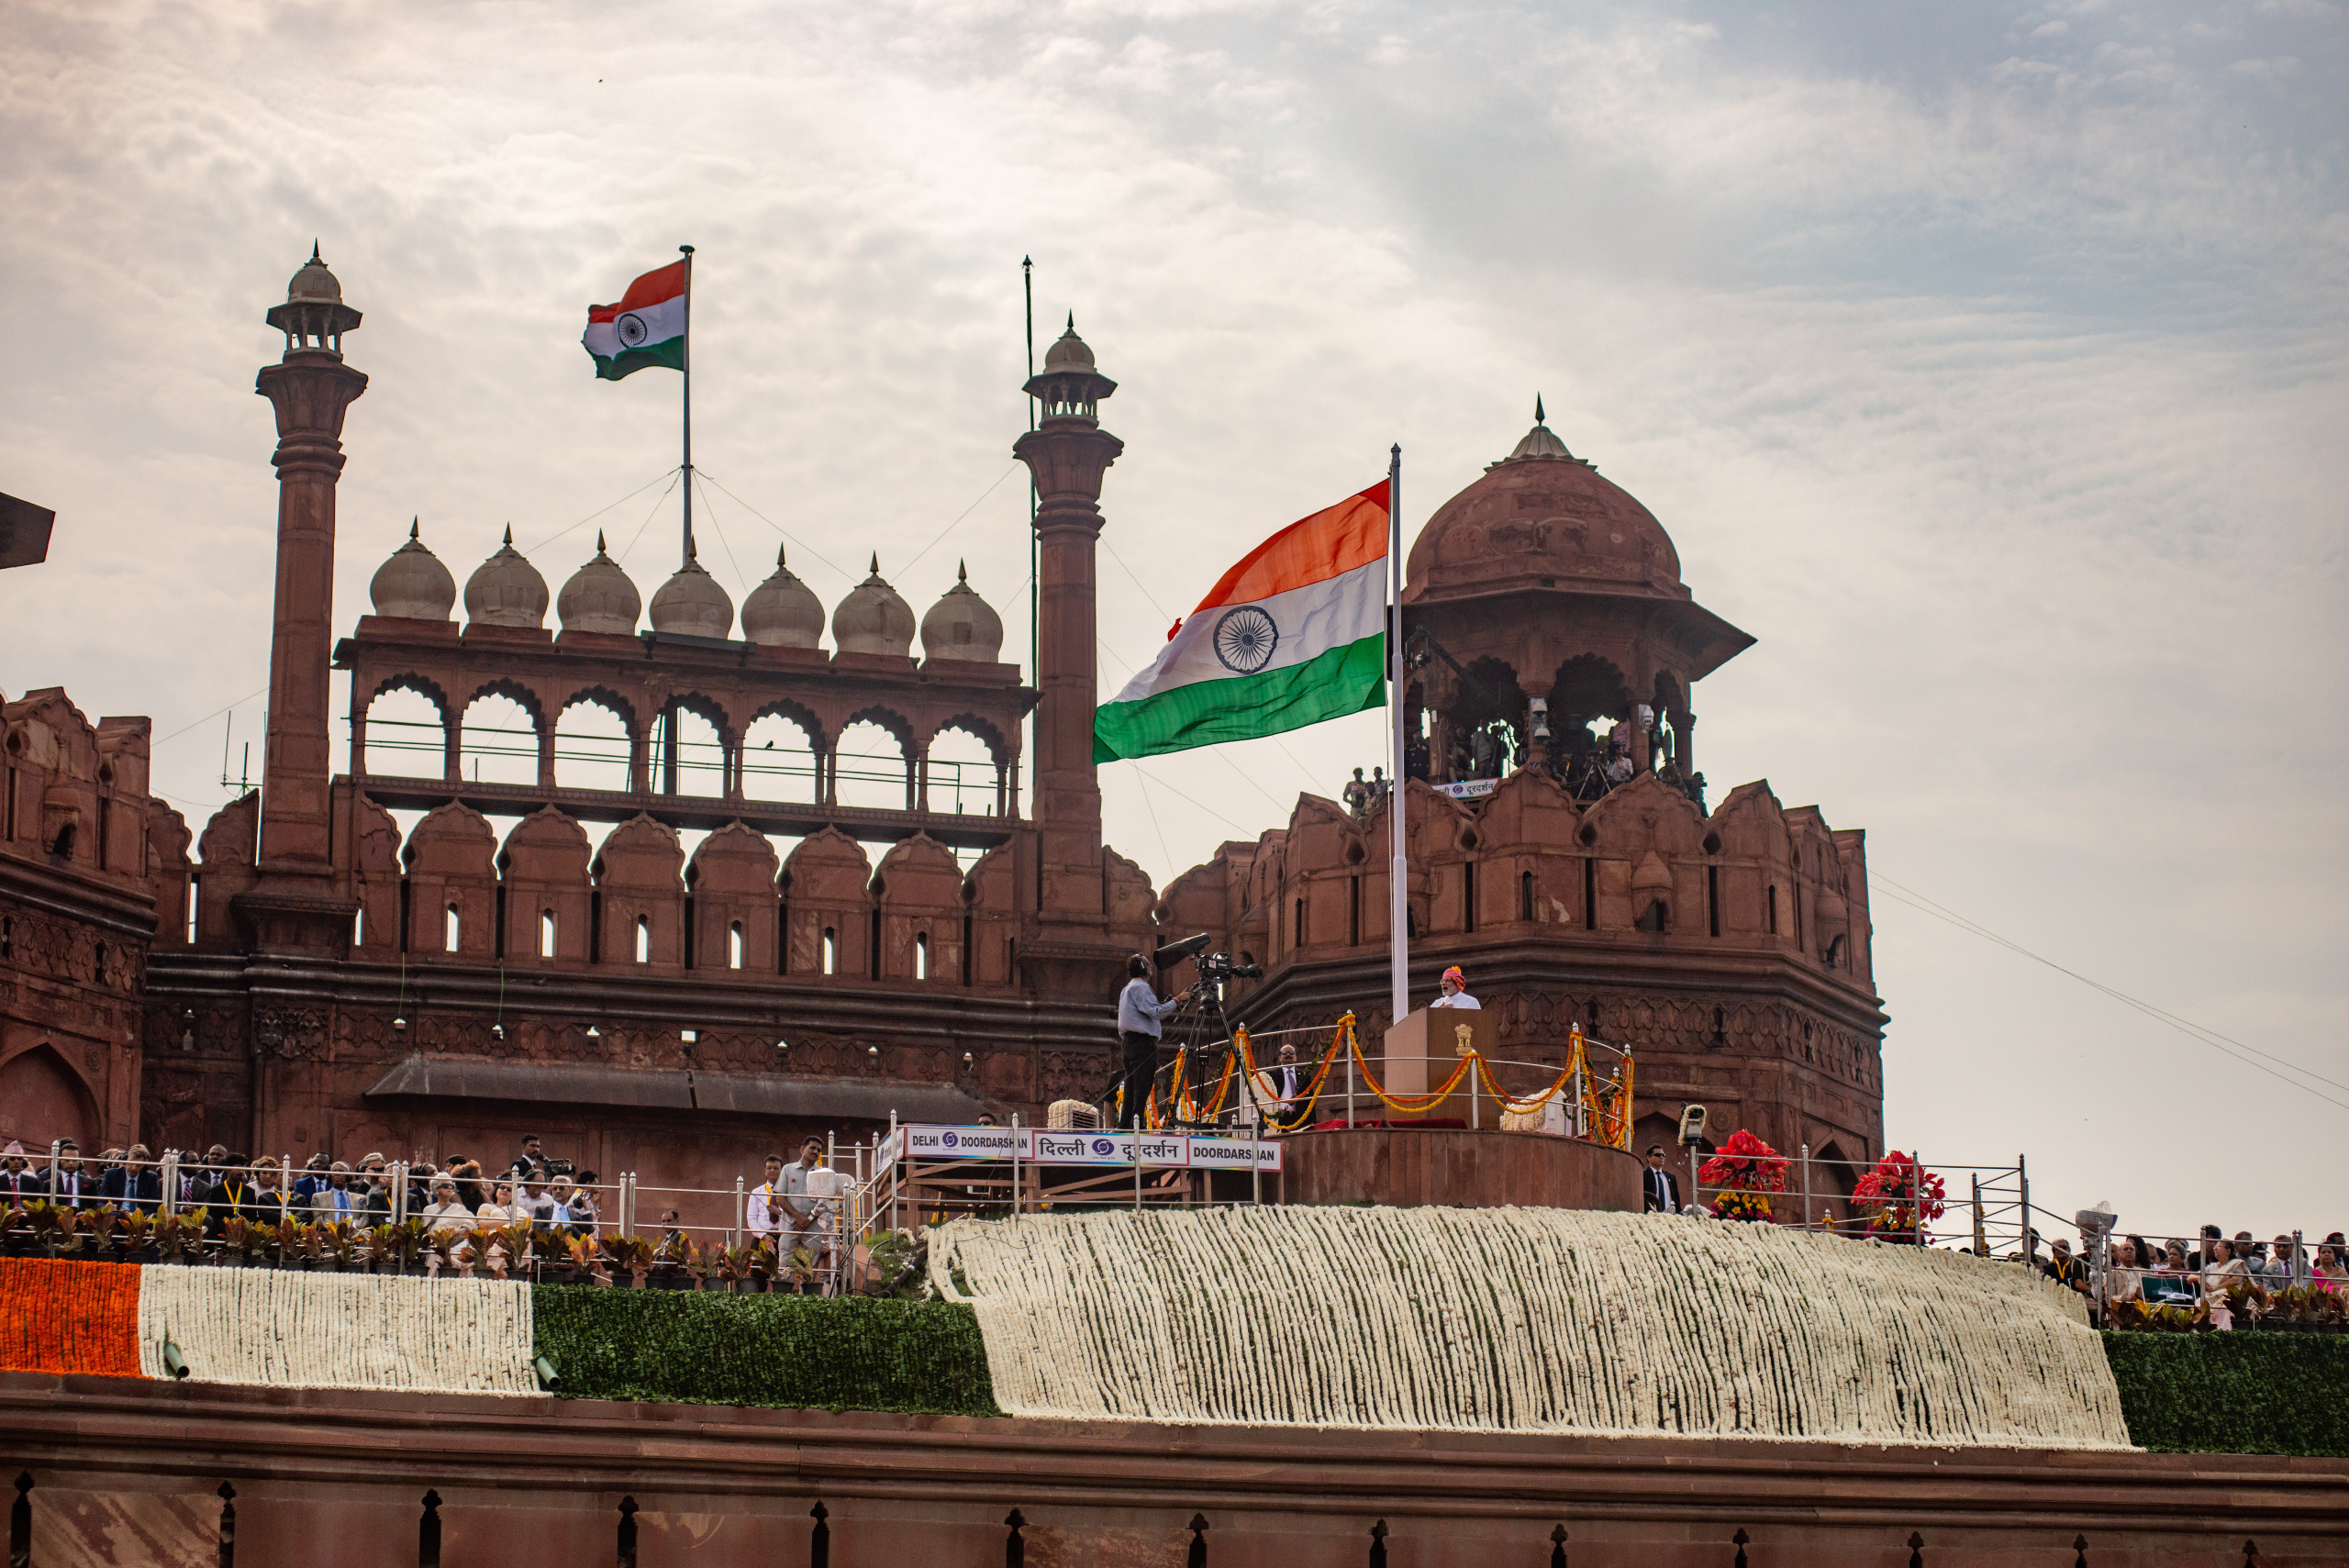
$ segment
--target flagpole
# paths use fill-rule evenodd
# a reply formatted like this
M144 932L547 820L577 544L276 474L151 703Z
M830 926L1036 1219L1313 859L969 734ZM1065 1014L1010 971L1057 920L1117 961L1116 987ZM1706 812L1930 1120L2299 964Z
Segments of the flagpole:
M691 456L690 336L691 289L694 246L685 243L678 248L685 258L685 325L681 353L681 366L683 373L683 452L684 500L683 521L683 562L690 562L695 555L693 524L693 467Z
M1392 588L1388 638L1391 746L1388 806L1391 844L1390 898L1392 1022L1399 1023L1408 1012L1408 922L1406 819L1404 662L1402 640L1402 563L1400 514L1400 449L1397 443L1391 448L1389 479L1389 554Z
M1040 613L1040 543L1035 527L1038 506L1038 489L1032 469L1030 477L1030 606L1031 652L1029 678L1040 680L1041 639ZM1032 284L1032 257L1023 256L1022 265L1026 323L1027 374L1031 382L1035 375ZM1030 809L1032 816L1041 782L1041 750L1035 745L1031 721L1030 754ZM1029 430L1036 430L1036 399L1029 396Z

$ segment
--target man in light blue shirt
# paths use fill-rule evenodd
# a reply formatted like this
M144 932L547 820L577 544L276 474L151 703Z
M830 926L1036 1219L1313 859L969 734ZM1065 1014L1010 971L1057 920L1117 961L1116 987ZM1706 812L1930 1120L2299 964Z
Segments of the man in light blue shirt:
M1137 952L1129 961L1130 978L1119 999L1119 1030L1123 1051L1121 1094L1116 1116L1121 1125L1140 1124L1157 1063L1157 1053L1162 1029L1160 1021L1178 1009L1184 998L1180 995L1161 1003L1148 977L1151 966L1148 960Z

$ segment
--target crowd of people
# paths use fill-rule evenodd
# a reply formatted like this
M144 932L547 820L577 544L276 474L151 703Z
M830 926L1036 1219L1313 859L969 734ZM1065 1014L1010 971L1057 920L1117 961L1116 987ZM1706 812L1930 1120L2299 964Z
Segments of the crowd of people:
M167 1180L174 1212L204 1211L206 1235L217 1240L231 1218L272 1225L342 1221L364 1229L391 1223L396 1215L417 1218L434 1234L493 1230L525 1224L547 1235L596 1237L613 1228L597 1173L545 1154L540 1136L530 1133L511 1162L493 1171L471 1156L414 1162L402 1173L380 1152L369 1152L354 1163L315 1153L296 1175L279 1159L251 1157L219 1144L166 1164L144 1144L106 1150L92 1162L73 1140L61 1140L37 1160L13 1140L0 1152L0 1208L43 1203L81 1211L106 1207L154 1214L163 1209ZM751 1242L773 1242L783 1255L805 1247L826 1268L838 1251L834 1232L852 1179L825 1164L825 1144L809 1137L791 1162L772 1154L764 1161L764 1180L749 1193L744 1218ZM672 1208L663 1213L664 1240L684 1240ZM403 1202L394 1189L404 1178L407 1185Z
M2138 1234L2111 1237L2102 1274L2101 1299L2108 1311L2126 1304L2207 1311L2215 1328L2231 1329L2244 1285L2261 1296L2301 1285L2335 1294L2349 1294L2349 1240L2338 1229L2313 1245L2288 1234L2262 1243L2247 1229L2228 1236L2219 1225L2208 1224L2195 1239L2173 1238L2152 1242ZM2096 1275L2087 1260L2060 1237L2052 1243L2052 1256L2041 1268L2047 1276L2087 1296L2098 1293Z
M73 1140L60 1140L47 1159L36 1162L13 1140L0 1154L0 1204L39 1202L77 1209L108 1207L152 1214L162 1208L166 1179L173 1184L171 1207L177 1211L205 1210L208 1233L216 1236L232 1217L261 1223L344 1221L363 1227L389 1223L396 1211L423 1218L431 1230L469 1230L526 1223L551 1231L595 1236L604 1229L596 1173L544 1156L540 1137L529 1134L511 1164L491 1174L478 1159L460 1155L441 1164L423 1161L407 1167L406 1202L395 1204L394 1184L400 1179L382 1152L369 1152L354 1164L318 1151L294 1175L279 1159L250 1156L217 1144L167 1167L143 1143L104 1151L93 1167Z

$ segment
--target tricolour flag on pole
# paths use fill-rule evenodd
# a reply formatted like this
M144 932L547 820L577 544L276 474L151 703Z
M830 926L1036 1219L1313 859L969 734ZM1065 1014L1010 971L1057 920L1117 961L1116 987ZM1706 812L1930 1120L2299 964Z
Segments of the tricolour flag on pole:
M607 306L590 306L583 344L596 361L597 378L617 380L648 365L684 369L687 319L687 263L683 261L641 275L631 284L620 302Z
M1232 567L1173 633L1158 658L1111 701L1097 707L1095 761L1133 758L1278 733L1379 706L1384 697L1386 601L1384 567L1388 545L1388 483L1385 482L1281 529Z

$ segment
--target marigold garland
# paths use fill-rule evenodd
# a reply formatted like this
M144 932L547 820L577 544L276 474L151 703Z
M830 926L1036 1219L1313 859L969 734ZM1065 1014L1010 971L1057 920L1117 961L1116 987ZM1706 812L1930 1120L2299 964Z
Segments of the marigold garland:
M138 1266L40 1259L0 1259L0 1371L136 1377L142 1375L137 1337L141 1270Z

